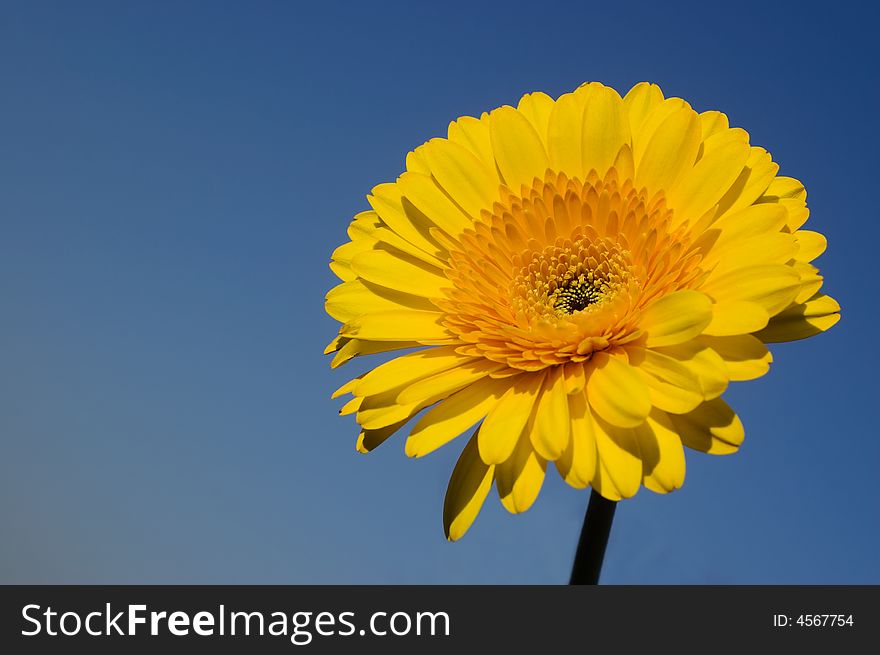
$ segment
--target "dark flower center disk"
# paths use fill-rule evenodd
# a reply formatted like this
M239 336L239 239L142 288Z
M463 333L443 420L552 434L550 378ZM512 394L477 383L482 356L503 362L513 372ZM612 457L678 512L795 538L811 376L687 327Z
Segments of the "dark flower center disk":
M576 312L581 311L600 300L602 295L600 290L592 283L582 278L572 280L556 290L554 295L553 304L554 309L562 312L566 314L572 314Z

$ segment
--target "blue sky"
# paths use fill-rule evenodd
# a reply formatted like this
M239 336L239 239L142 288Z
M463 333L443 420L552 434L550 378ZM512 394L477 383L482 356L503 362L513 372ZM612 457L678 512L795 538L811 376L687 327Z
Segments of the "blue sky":
M872 128L878 104L874 21L846 2L830 12L819 6L737 3L722 11L704 3L500 3L116 3L4 2L0 8L0 433L0 582L63 583L557 583L566 581L587 497L550 476L535 507L522 516L509 516L492 495L471 532L456 545L445 542L440 521L444 489L462 441L418 461L406 459L400 437L367 456L356 454L354 420L338 417L330 392L359 369L330 371L322 350L337 326L322 310L324 293L335 283L326 262L373 185L396 178L410 149L444 132L449 120L511 102L534 89L556 95L596 79L623 90L645 79L703 109L721 109L808 187L812 228L829 236L829 250L818 262L845 316L833 330L814 339L776 347L770 375L727 392L748 430L742 452L724 459L689 452L686 486L668 497L643 491L618 509L602 580L609 583L880 583L877 469L880 447L875 420L877 385L877 130Z

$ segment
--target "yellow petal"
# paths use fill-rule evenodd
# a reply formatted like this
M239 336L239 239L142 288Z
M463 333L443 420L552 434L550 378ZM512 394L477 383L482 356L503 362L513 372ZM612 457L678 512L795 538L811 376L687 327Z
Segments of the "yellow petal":
M629 427L637 425L642 422L650 411L651 405L650 395L646 383L634 368L619 358L611 356L604 352L599 352L592 355L591 368L586 386L588 400L593 410L606 421L615 425Z
M485 464L480 458L477 447L478 437L475 433L464 448L455 466L447 488L443 512L444 529L447 539L455 541L461 538L469 529L479 512L491 487L494 476L494 466Z
M394 424L373 430L362 430L357 440L356 447L357 451L365 454L372 451L383 443L400 429L409 419L405 419Z
M472 220L456 205L450 199L429 175L412 172L406 172L398 178L397 183L404 195L405 199L409 201L435 225L451 236L456 236L472 225Z
M467 385L471 384L495 371L504 368L504 364L480 358L468 360L463 360L460 364L411 383L402 390L397 397L397 402L404 404L427 402L434 402Z
M555 463L562 478L570 485L576 488L585 488L589 486L595 474L597 457L596 444L592 416L589 411L585 394L581 392L568 396L571 436L567 446L562 455Z
M349 400L339 411L339 416L344 416L352 414L357 412L364 399L362 398L356 397Z
M675 413L685 413L692 410L704 400L702 389L698 377L684 364L672 357L655 350L631 347L626 349L630 362L642 375L649 389L652 405L660 409Z
M827 241L824 235L817 232L805 230L797 230L794 234L799 247L797 255L798 260L809 262L820 256L825 250L827 246Z
M728 370L730 380L737 381L744 381L758 378L764 375L769 369L773 357L770 352L758 338L748 334L722 337L699 336L698 340L712 349L722 357Z
M714 304L712 320L702 333L713 336L728 336L753 332L761 329L767 325L769 318L769 314L763 307L756 303L748 301L728 301Z
M760 200L762 202L777 202L781 200L795 200L805 204L807 195L803 183L796 179L784 176L777 176L771 181Z
M704 142L708 138L717 133L728 130L729 126L728 117L721 112L712 110L700 113L701 131L701 138Z
M610 499L633 497L638 491L643 477L643 469L638 441L634 429L616 426L603 421L594 415L594 430L597 446L598 458L602 469L600 485L596 484L595 477L593 483L599 493Z
M488 170L495 171L495 161L490 138L488 115L484 113L480 119L469 117L460 118L449 125L447 134L449 140L465 147L473 154L478 157Z
M669 416L663 412L654 410L643 426L636 430L643 462L643 483L646 488L658 493L668 493L682 487L685 478L686 462L681 440L674 427Z
M390 246L420 260L425 263L442 270L447 268L446 262L437 257L428 253L406 240L386 226L382 226L371 229L370 236L377 241L377 247Z
M705 256L701 265L705 264L705 270L711 270L708 280L712 280L736 269L746 268L757 265L772 264L784 264L793 258L798 252L798 246L793 235L787 233L777 232L736 241L728 240L721 245L715 247Z
M383 249L375 249L360 253L351 260L351 268L359 277L384 287L424 298L441 297L444 289L453 286L440 270L399 251L393 252Z
M792 263L791 268L798 274L800 281L800 287L792 303L798 304L806 302L818 292L823 285L824 280L823 276L819 274L819 269L813 265L803 261L797 260Z
M704 398L708 400L719 396L728 388L729 376L725 363L717 353L697 340L695 340L673 346L656 349L658 353L672 357L688 368L693 375L699 380Z
M398 185L394 183L387 183L374 187L371 194L367 198L370 204L383 221L390 229L415 246L435 256L443 257L445 253L430 236L429 229L432 225L424 215L416 210L411 204L404 204L402 192Z
M543 178L550 163L545 148L539 135L526 117L512 107L504 106L490 113L490 134L496 161L506 183L515 193L519 192L521 185L531 186L534 178Z
M542 92L537 92L526 94L522 97L517 106L517 110L528 119L528 120L546 145L550 117L554 104L553 98Z
M584 175L582 149L582 134L585 96L569 93L561 96L555 104L550 116L548 132L548 152L550 161L554 170L564 171L573 177L583 179Z
M689 220L693 223L720 200L738 177L749 155L749 147L747 143L739 142L731 142L712 151L699 160L694 167L685 171L680 183L668 196L668 203L680 220Z
M731 408L720 397L704 403L688 414L669 416L684 445L693 449L712 454L727 454L737 451L744 438L744 432L742 424Z
M409 152L406 157L406 170L409 171L425 175L429 175L430 171L421 153L418 149L415 151Z
M745 166L737 179L728 191L719 202L718 215L744 208L753 204L768 187L779 168L773 161L765 149L753 146Z
M450 335L441 323L443 315L438 312L407 310L396 310L365 314L346 323L340 330L342 336L381 341L398 341L402 340L423 341L431 341L447 339Z
M793 341L813 336L827 330L840 320L840 305L832 297L822 294L817 294L807 302L790 306L772 318L766 328L754 335L767 343Z
M604 176L614 161L622 147L631 140L628 115L622 100L615 90L598 83L592 83L578 90L586 97L583 115L582 142L582 171L596 170L600 177Z
M474 362L474 359L457 354L453 345L425 349L392 359L366 373L355 386L353 393L358 396L373 395L386 392L404 385L408 385L446 370Z
M646 82L642 82L635 85L625 96L623 101L627 111L632 133L634 134L639 131L645 119L652 110L664 100L662 92L657 84L651 84Z
M534 423L531 434L532 445L541 457L551 461L559 458L568 444L570 433L571 422L568 411L568 397L565 389L563 371L562 366L556 366L547 375L538 397L536 406Z
M422 147L423 156L429 167L433 176L449 196L473 218L478 218L484 209L491 209L492 205L498 198L499 180L494 171L489 169L473 154L463 146L444 139L433 139Z
M363 314L407 308L421 310L429 310L436 309L427 299L420 297L402 293L389 289L370 287L359 280L354 280L335 286L326 296L325 309L330 316L343 323Z
M726 214L713 222L697 239L694 244L695 248L703 252L704 256L710 255L713 251L718 252L730 245L736 246L746 240L766 235L777 234L785 225L788 214L786 208L779 205L769 204L761 204L752 206Z
M631 115L631 125L633 157L637 169L653 136L666 119L676 112L691 108L686 102L679 98L668 98L652 106L638 127L633 125Z
M800 288L800 276L788 265L759 265L741 268L708 279L701 288L719 304L730 302L745 301L754 303L762 307L771 315L780 311L791 303Z
M681 290L661 297L642 312L639 327L647 333L646 346L651 347L667 346L686 341L701 333L712 319L712 303L705 294L690 290Z
M505 509L512 513L519 513L527 511L537 498L544 480L546 469L546 461L535 452L528 435L524 432L521 436L511 456L503 463L496 466L496 485L499 497Z
M566 392L571 395L581 393L585 387L586 379L585 369L583 363L569 363L564 366L564 375Z
M420 457L432 452L452 440L484 418L504 393L507 384L503 381L486 377L462 389L445 400L439 403L424 414L414 427L406 443L405 451L408 457Z
M425 404L414 404L404 405L396 402L397 389L391 392L364 397L357 414L357 421L365 430L378 430L396 423L408 420L426 406Z
M336 368L343 365L355 357L362 355L368 355L415 347L419 346L419 343L411 341L387 341L379 342L362 340L345 337L338 337L330 345L336 349L336 354L331 362L331 368ZM325 353L333 352L332 349Z
M641 158L636 157L636 187L645 187L652 193L657 191L671 189L687 170L693 166L699 149L701 131L698 115L690 109L681 109L674 112L662 122L647 143Z
M485 463L498 464L509 458L520 436L526 428L534 407L536 398L541 388L542 376L519 375L486 417L482 425L478 442L480 456Z
M348 242L336 248L332 254L332 260L330 263L331 270L343 281L352 281L358 276L351 269L351 260L357 255L361 253L372 249L376 243L376 239L358 239L360 240Z

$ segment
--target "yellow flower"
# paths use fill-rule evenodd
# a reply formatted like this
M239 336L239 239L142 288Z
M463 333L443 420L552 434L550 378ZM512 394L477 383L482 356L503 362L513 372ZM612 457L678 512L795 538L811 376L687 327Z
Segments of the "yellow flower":
M683 446L718 455L736 451L744 438L742 423L721 397L730 382L762 377L772 360L765 343L800 339L826 330L839 320L839 304L819 291L823 279L811 262L826 249L824 236L801 228L808 216L803 185L795 179L777 176L778 166L764 149L749 145L749 135L716 110L699 114L680 98L664 98L657 85L638 84L623 97L600 83L589 83L555 100L542 93L525 94L516 108L504 106L477 118L463 117L449 125L447 139L435 138L408 154L405 172L393 183L379 184L368 198L372 210L356 215L347 232L352 240L334 251L331 268L343 282L327 294L326 311L344 325L328 349L335 367L357 356L418 347L343 385L335 395L353 394L340 413L354 413L361 428L357 449L370 452L423 410L405 441L408 456L422 457L480 424L464 448L451 477L443 512L447 538L459 539L472 524L493 482L504 506L513 513L527 511L540 491L549 461L573 488L590 486L611 501L635 495L641 485L661 494L681 487L686 472Z

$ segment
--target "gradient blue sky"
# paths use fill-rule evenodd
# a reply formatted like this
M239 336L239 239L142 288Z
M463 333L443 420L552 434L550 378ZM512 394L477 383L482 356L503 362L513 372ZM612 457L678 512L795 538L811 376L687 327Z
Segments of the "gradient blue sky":
M587 497L550 475L536 506L523 516L507 515L493 493L468 537L455 545L444 541L440 517L445 486L462 441L418 461L406 459L399 437L368 456L356 454L354 420L338 417L329 393L358 369L330 371L322 350L337 326L322 310L323 296L334 281L326 262L372 186L400 174L406 153L464 114L477 114L538 89L556 96L590 79L624 90L645 79L703 109L722 109L809 190L810 227L827 234L831 247L820 260L828 289L845 307L842 323L820 338L774 347L776 363L764 379L735 386L727 395L748 428L742 452L724 459L689 452L686 486L669 497L643 492L619 506L603 578L609 583L880 583L878 508L877 349L878 135L875 19L849 5L734 3L722 11L710 3L467 3L4 2L0 8L0 521L0 583L186 583L556 583L566 581Z

